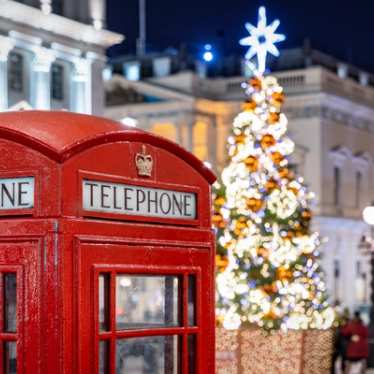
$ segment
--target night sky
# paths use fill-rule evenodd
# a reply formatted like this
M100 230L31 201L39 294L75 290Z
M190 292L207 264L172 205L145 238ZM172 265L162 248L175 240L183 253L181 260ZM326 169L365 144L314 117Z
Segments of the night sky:
M357 0L353 1L341 0L280 0L276 1L238 0L147 0L147 50L152 51L161 51L169 47L178 48L183 42L193 54L200 55L204 44L209 43L213 45L218 55L245 54L246 48L238 45L238 40L248 35L244 26L245 22L257 23L257 10L260 5L265 5L267 9L268 23L278 17L282 23L276 32L287 34L287 41L278 44L279 49L301 46L305 37L310 39L312 47L374 73L374 2L369 0ZM107 0L108 29L127 35L125 42L118 46L111 48L108 53L111 57L134 52L138 28L137 13L138 0Z

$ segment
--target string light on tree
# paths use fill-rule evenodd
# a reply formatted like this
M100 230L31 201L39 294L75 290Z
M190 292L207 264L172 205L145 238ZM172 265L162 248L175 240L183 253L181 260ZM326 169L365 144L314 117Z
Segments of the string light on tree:
M314 195L309 192L302 178L296 176L289 163L289 157L294 149L294 143L287 136L287 119L281 109L284 101L283 89L273 76L263 76L267 52L277 54L272 43L285 38L274 32L279 25L279 20L266 27L265 8L260 8L258 27L246 25L252 36L240 42L245 45L251 45L247 58L258 55L258 68L254 77L243 84L247 99L243 105L243 111L235 118L228 142L229 163L222 173L221 180L215 187L213 221L217 235L217 260L218 320L227 328L236 328L244 324L255 324L268 330L277 329L305 329L314 328L325 329L331 327L335 317L333 309L326 302L326 289L318 262L318 248L321 242L319 235L311 231L311 206ZM261 43L258 39L261 35L267 40Z

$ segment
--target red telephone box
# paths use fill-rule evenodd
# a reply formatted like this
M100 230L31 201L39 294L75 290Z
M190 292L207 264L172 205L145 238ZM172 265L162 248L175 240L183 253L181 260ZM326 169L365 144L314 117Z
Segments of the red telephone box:
M31 112L0 113L0 372L23 374L70 373L89 374L214 374L214 237L210 229L210 185L215 179L213 174L193 156L175 144L150 134L109 120L64 112Z

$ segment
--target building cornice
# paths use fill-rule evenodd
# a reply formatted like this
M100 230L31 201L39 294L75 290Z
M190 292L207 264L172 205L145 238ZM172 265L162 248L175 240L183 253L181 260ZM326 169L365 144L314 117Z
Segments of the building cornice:
M54 14L45 14L39 9L9 0L0 0L0 19L2 18L8 20L34 28L60 35L73 40L106 48L119 43L123 41L124 37L123 35L106 30L99 30L90 25L88 25Z

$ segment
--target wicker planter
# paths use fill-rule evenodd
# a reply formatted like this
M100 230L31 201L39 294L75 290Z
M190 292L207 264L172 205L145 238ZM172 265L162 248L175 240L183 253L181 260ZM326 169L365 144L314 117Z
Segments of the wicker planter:
M326 330L290 331L286 333L279 332L269 335L257 328L249 328L232 331L226 330L222 328L217 328L216 333L216 374L329 374L331 367L332 346L333 338L333 330Z

